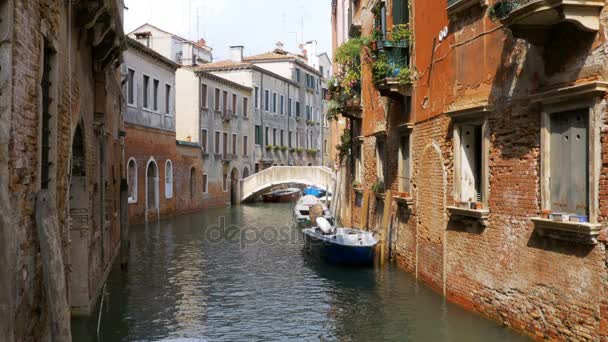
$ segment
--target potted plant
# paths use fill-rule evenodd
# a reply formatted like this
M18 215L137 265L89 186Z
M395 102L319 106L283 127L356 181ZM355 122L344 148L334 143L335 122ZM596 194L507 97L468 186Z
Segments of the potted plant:
M352 182L352 187L355 192L361 192L363 189L361 182L360 182L356 180Z
M488 12L488 17L493 21L497 21L506 18L511 12L529 2L531 0L500 0L489 7Z
M384 194L385 188L384 190L384 185L383 181L376 181L376 182L372 184L371 189L376 195L380 195Z
M274 146L272 145L267 145L266 148L267 151L269 151L273 150Z
M393 41L398 42L402 42L410 40L411 36L412 33L410 29L409 24L397 24L399 25L394 25L392 31L391 36Z

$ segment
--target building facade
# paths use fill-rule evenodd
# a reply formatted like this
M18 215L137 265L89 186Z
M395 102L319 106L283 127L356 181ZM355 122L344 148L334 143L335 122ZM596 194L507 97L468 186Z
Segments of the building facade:
M253 120L252 89L204 71L190 68L184 68L179 71L177 76L181 91L178 97L178 138L183 140L197 143L201 148L203 159L203 195L205 206L219 206L229 204L236 204L240 202L239 191L240 181L251 174L254 166L253 159L253 146L254 133Z
M137 40L145 46L150 48L176 63L181 65L194 66L211 62L213 58L211 48L207 46L205 40L201 38L199 41L195 42L172 33L168 32L148 23L145 23L127 35L130 37Z
M10 341L70 340L70 314L86 314L90 313L121 244L121 231L125 229L121 207L121 183L124 184L122 95L119 64L126 45L122 27L123 1L81 1L76 4L52 1L16 1L0 2L0 128L0 248L0 272L3 276L0 286L0 340Z
M546 0L525 2L452 0L376 1L334 1L334 34L336 47L360 37L370 37L371 44L361 46L361 107L343 106L343 118L353 137L343 169L348 179L343 188L347 198L342 205L342 221L379 232L382 237L381 255L389 256L423 282L456 303L538 339L563 340L602 340L608 335L605 322L608 313L603 294L607 288L606 246L605 153L606 86L603 47L604 1L556 1L545 7Z

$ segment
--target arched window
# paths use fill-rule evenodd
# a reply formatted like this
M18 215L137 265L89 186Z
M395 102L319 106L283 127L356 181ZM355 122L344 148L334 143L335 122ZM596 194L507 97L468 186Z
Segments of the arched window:
M158 201L159 193L159 184L158 167L153 158L148 163L146 174L146 189L147 209L158 209L159 199Z
M173 169L171 160L167 160L165 166L165 195L167 199L168 199L173 197Z
M127 178L128 188L128 192L129 196L128 201L130 203L136 203L137 201L138 186L137 171L137 164L135 159L131 158L128 163L128 174Z

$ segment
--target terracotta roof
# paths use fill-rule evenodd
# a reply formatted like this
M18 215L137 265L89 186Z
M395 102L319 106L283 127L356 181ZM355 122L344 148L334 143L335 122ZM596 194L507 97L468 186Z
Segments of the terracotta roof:
M271 51L273 52L268 52L256 55L245 57L244 56L243 60L248 61L269 60L288 60L296 58L298 58L297 56L292 54L286 53L278 53L275 51Z
M203 70L201 71L217 69L242 68L248 68L254 66L250 63L244 62L240 62L229 60L225 60L221 61L203 64L197 68L199 69L197 70Z

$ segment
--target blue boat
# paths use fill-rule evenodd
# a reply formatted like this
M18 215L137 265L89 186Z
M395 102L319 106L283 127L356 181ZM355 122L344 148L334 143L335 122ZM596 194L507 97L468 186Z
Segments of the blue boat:
M318 226L304 229L302 231L305 237L305 245L306 251L310 254L318 256L333 264L356 266L373 264L374 258L374 247L379 242L372 232L349 228L335 228L330 225L328 221L322 218L317 219Z
M316 197L319 198L326 196L327 192L327 191L318 187L312 186L311 186L304 189L303 192L304 195L311 195Z

